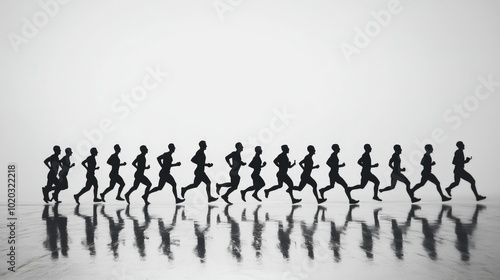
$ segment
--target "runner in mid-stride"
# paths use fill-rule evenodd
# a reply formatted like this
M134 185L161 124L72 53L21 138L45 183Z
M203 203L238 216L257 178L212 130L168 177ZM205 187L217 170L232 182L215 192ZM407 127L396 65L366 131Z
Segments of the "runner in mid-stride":
M406 176L401 173L407 170L401 167L401 159L400 157L402 150L400 145L396 144L393 148L394 148L394 153L391 158L389 162L389 166L392 170L391 177L391 185L387 187L379 190L381 193L390 190L394 189L398 180L406 185L406 190L412 202L417 202L421 200L414 197L410 187L410 183Z
M270 192L274 191L282 187L284 183L288 185L286 192L288 192L290 196L291 200L293 204L297 203L302 200L294 198L293 193L294 188L292 180L287 173L289 168L295 167L296 162L295 159L293 165L289 160L287 154L289 153L289 149L287 145L281 145L282 152L273 161L275 165L279 168L279 170L276 175L278 180L278 185L273 186L270 188L264 191L266 199L268 197Z
M120 162L119 153L121 152L121 148L117 143L114 147L115 153L112 154L107 161L107 164L111 165L112 168L109 174L110 184L108 188L103 191L100 195L102 200L105 201L105 196L108 192L112 190L117 183L119 184L118 192L117 193L116 200L122 201L124 200L121 196L125 183L123 179L119 174L119 168L126 165L126 162Z
M315 165L312 158L316 151L313 145L309 145L307 148L308 153L303 160L299 162L299 166L303 169L301 176L301 180L296 190L301 192L307 184L311 185L313 193L319 205L327 200L323 198L318 194L317 184L315 180L311 177L312 169L318 169L320 165Z
M465 145L461 140L456 143L457 148L458 148L454 155L453 161L451 162L455 165L454 172L454 182L450 184L450 186L446 188L447 193L451 198L451 190L459 184L461 179L463 179L471 184L471 188L475 196L477 201L487 198L478 194L475 183L475 179L466 171L464 169L464 165L470 161L472 157L465 158L463 150L465 149Z
M226 183L220 184L216 183L216 190L217 194L220 194L220 188L224 187L228 188L225 194L220 197L228 204L233 204L229 200L229 196L233 191L237 189L240 181L240 177L238 173L241 166L245 166L247 164L241 160L241 153L243 150L243 145L239 142L235 144L236 151L231 152L230 154L225 157L226 161L231 168L229 175L231 181Z
M60 166L60 164L59 155L61 151L60 147L56 145L56 146L53 147L54 154L51 155L51 156L44 160L44 164L49 168L49 171L47 175L47 183L45 187L42 187L43 199L46 203L48 203L50 199L49 198L48 193L58 187L59 181L57 177L57 173Z
M93 202L101 202L97 195L98 195L98 182L95 176L95 170L98 170L99 168L96 161L96 157L98 153L97 149L94 146L90 151L91 155L84 160L82 164L87 170L86 176L87 180L85 185L78 194L74 194L74 198L77 204L79 204L79 199L81 195L82 195L91 189L91 187L94 187L94 197Z
M338 152L340 152L340 148L338 144L333 144L331 148L333 151L329 159L327 160L327 164L331 169L329 173L330 185L327 186L319 190L320 196L324 199L324 193L329 190L334 188L335 183L339 183L343 187L350 204L354 204L360 202L357 200L352 198L351 192L354 188L349 188L347 184L343 178L339 174L339 168L345 167L345 163L339 164Z
M442 191L439 180L435 176L432 172L432 167L436 164L431 157L431 153L434 151L432 145L428 144L424 146L426 152L421 160L421 164L423 167L421 182L414 186L412 190L412 196L414 197L415 191L422 187L427 181L430 181L436 185L437 190L441 197L442 201L449 201L451 198L445 196Z
M161 167L161 170L159 174L159 181L158 186L152 189L148 194L148 197L152 193L157 191L162 190L166 183L168 183L172 186L172 190L176 203L181 203L185 200L179 197L177 193L177 185L175 180L170 173L171 166L172 167L180 166L182 164L179 162L173 163L172 155L175 151L176 147L173 143L168 144L169 151L157 157L157 161Z
M140 150L141 152L131 164L137 169L134 175L134 181L133 185L125 195L125 199L129 205L130 203L130 196L132 192L136 190L141 183L147 186L142 197L146 205L149 204L147 194L148 194L152 184L148 178L144 175L145 170L150 169L150 165L146 165L146 159L145 155L149 152L145 145L141 145Z
M197 165L197 166L194 172L195 176L193 183L181 189L181 196L184 198L187 190L192 189L198 187L201 182L204 182L206 185L206 191L208 198L208 202L215 202L218 198L211 196L211 182L210 180L204 171L205 167L212 167L214 163L206 163L206 156L204 152L206 150L207 146L206 142L203 140L199 142L199 148L194 157L190 160Z
M266 185L260 174L261 169L266 166L266 162L262 162L260 156L262 153L262 148L259 146L255 146L255 155L249 165L250 168L253 168L253 173L252 171L251 177L253 181L253 185L244 190L241 190L241 196L242 200L246 202L245 196L246 192L250 191L254 191L252 195L257 201L261 202L262 200L258 196L258 192Z
M372 165L371 162L370 152L373 150L369 144L365 144L364 147L365 152L362 156L358 161L358 165L362 166L361 177L361 181L360 185L354 186L353 189L363 189L367 184L370 181L374 183L374 194L373 199L378 201L382 201L378 196L378 190L380 182L375 175L371 173L371 168L375 168L380 165L377 163Z

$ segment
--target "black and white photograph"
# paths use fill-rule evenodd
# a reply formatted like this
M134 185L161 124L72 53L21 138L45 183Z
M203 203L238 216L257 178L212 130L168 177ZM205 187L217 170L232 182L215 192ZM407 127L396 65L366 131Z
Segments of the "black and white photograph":
M388 0L360 1L334 0L87 0L0 0L0 129L1 190L0 195L0 279L249 279L305 280L310 279L500 279L500 181L496 175L500 168L500 4L499 0L463 1Z

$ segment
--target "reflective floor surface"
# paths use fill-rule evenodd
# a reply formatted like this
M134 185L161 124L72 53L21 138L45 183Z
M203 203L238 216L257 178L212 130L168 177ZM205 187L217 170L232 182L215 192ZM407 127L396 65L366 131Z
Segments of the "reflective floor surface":
M17 238L17 273L9 272L3 260L0 275L3 279L396 279L499 279L500 240L500 204L384 204L365 204L354 206L338 204L293 206L284 204L269 205L243 204L228 206L190 205L181 206L169 205L139 205L93 204L77 206L65 203L58 205L18 205ZM7 255L7 241L0 246L2 257ZM3 237L8 235L5 226L0 231Z

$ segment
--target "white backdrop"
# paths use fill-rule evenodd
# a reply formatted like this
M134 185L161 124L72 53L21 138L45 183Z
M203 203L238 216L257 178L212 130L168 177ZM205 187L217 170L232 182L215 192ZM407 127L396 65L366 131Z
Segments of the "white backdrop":
M130 165L143 143L149 147L148 161L152 167L146 174L155 186L158 180L156 157L166 151L169 142L178 146L173 158L183 163L171 172L181 187L192 182L194 166L190 161L202 139L208 143L207 160L215 164L208 172L214 184L228 179L224 157L232 151L237 140L244 144L244 159L250 161L255 144L263 146L263 159L270 164L261 171L268 187L276 183L276 168L272 163L282 144L290 145L290 159L300 161L306 154L307 144L315 145L317 152L314 159L321 167L312 174L321 187L328 183L328 169L325 163L331 152L330 145L339 143L342 150L339 157L347 166L340 171L349 185L359 184L360 167L356 164L366 142L373 146L372 160L381 164L373 171L381 180L381 187L387 186L390 170L387 165L395 143L402 145L404 165L412 185L420 180L420 159L424 143L434 143L435 173L445 187L453 180L452 159L456 141L461 140L466 144L465 154L474 158L465 168L477 179L478 191L492 201L499 193L497 183L500 135L498 131L500 96L500 38L498 34L500 1L355 1L246 1L242 0L150 1L42 1L0 1L0 81L1 167L13 162L18 165L18 198L20 203L40 203L48 170L42 161L52 154L52 146L68 147L73 147L76 166L68 176L70 188L61 194L62 202L72 203L72 195L84 186L85 172L80 163L93 145L99 149L97 175L101 191L108 186L110 166L105 163L117 142L122 146L121 158L129 164L120 170L129 188L132 184L134 168ZM402 184L396 190L380 195L386 201L409 201ZM455 200L475 201L468 185L464 182L453 192ZM429 183L416 194L427 201L440 201L435 188ZM169 186L151 197L153 203L173 203ZM347 201L339 186L326 195L330 201ZM372 200L372 184L353 195L363 201ZM243 167L240 188L250 185L250 168ZM289 202L284 190L271 194L269 201ZM297 185L301 169L297 166L289 172ZM309 188L297 197L315 202ZM92 201L90 193L80 199L83 203ZM138 194L134 194L132 202L143 203ZM3 184L7 184L6 172L0 172ZM236 191L232 200L240 201Z

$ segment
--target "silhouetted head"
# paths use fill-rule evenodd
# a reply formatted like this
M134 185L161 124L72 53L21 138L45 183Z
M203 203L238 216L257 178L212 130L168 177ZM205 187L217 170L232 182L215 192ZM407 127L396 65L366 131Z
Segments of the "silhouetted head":
M426 144L425 147L426 152L431 153L433 152L433 148L431 144Z
M96 156L98 153L97 149L94 147L90 149L90 152L92 156Z
M397 145L393 145L395 146L393 147L395 152L398 154L401 154L402 150L401 146L399 144L395 144Z
M262 154L262 150L261 146L256 146L255 149L256 154L260 154L258 155Z
M281 148L284 153L288 153L289 151L289 149L287 145L282 145Z
M121 151L121 146L120 148L119 144L115 144L114 147L115 152L118 153Z
M203 140L202 139L199 143L199 146L201 150L205 150L207 147L206 142Z
M236 150L241 152L243 149L243 145L239 142L238 141L235 145Z
M460 150L464 150L465 146L463 142L462 141L458 141L456 144L456 145Z
M308 150L309 154L315 154L315 150L316 151L314 146L310 145L307 147L307 152Z
M171 143L168 145L169 151L174 152L176 148L174 144L172 143Z
M333 144L331 147L334 152L338 153L340 150L340 148L338 144Z
M140 150L142 154L146 154L148 151L147 147L145 145L141 145L140 148Z
M55 154L60 154L61 150L59 146L57 145L53 147L53 150Z
M371 148L370 144L365 144L364 146L364 150L367 152L371 152L372 148Z
M65 149L65 154L69 156L73 155L72 154L72 149L68 147L68 148Z

